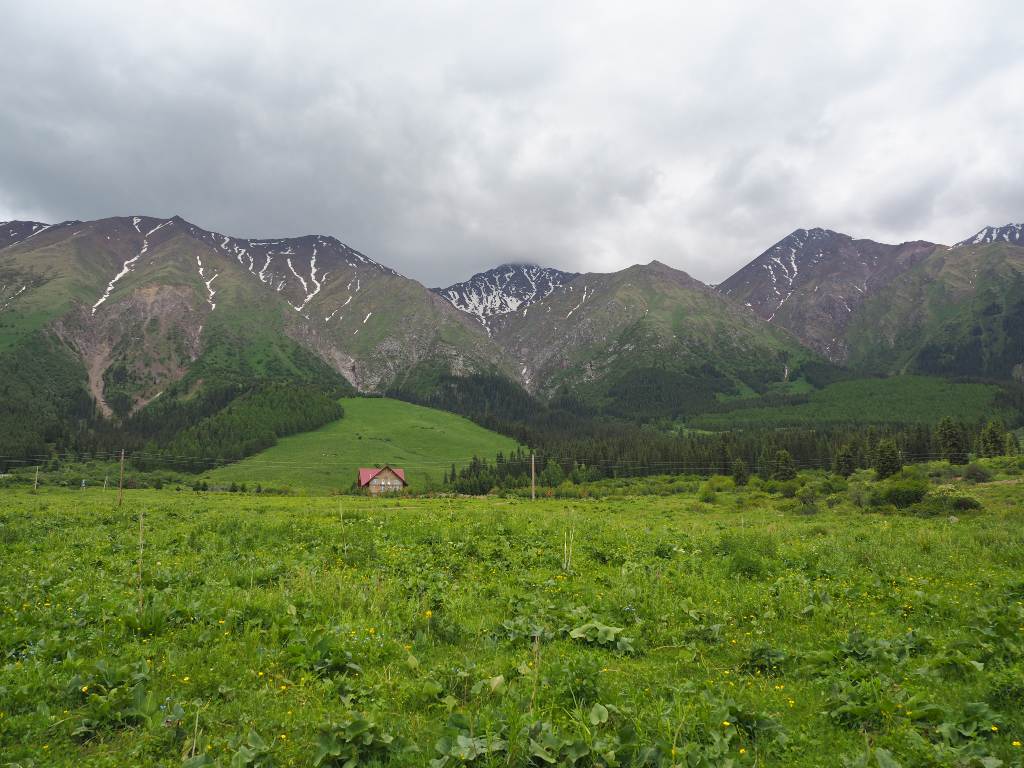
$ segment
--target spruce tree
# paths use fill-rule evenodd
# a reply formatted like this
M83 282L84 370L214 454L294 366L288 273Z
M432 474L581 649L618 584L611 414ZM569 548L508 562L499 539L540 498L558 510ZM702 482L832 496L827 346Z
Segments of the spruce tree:
M736 486L745 486L749 479L749 471L746 463L742 458L738 458L733 461L732 468L732 476Z
M991 457L1003 455L1006 445L1006 431L1001 421L993 419L986 424L981 433L979 442L980 452L983 456Z
M782 481L794 480L796 476L796 468L792 456L788 450L783 449L776 452L774 460L774 479Z
M939 454L953 465L962 465L967 463L969 459L965 432L962 426L954 422L948 415L941 420L936 430L936 440Z
M852 449L849 444L843 444L837 451L834 461L834 469L836 473L844 477L848 477L853 474L856 468L855 460Z
M896 474L902 470L902 461L895 440L888 438L879 441L875 449L875 458L874 467L876 471L878 479L884 479Z

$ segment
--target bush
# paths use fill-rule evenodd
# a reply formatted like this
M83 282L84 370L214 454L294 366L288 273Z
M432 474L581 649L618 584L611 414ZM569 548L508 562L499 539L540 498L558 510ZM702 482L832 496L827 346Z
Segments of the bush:
M774 558L778 555L778 543L772 535L755 531L731 531L723 534L715 547L716 553L724 555L734 555L740 553L753 553L761 557Z
M814 514L818 512L818 496L817 492L813 486L808 485L799 489L796 493L796 497L800 503L800 512L804 514Z
M927 495L921 502L914 505L912 509L913 513L919 516L928 517L949 515L982 509L982 504L976 499L958 492L956 488L951 486L944 486L937 489L932 493Z
M745 551L739 551L731 556L729 564L729 573L733 576L738 576L754 580L764 579L768 574L769 569L763 558L751 552Z
M839 474L830 474L822 481L820 488L821 495L828 495L845 492L849 485L847 478Z
M891 504L899 509L907 508L922 501L927 493L929 484L921 480L915 479L893 480L879 491L876 498L882 503Z
M791 480L780 483L778 489L783 498L791 499L796 497L799 486L794 480Z
M987 482L992 479L992 472L985 467L976 463L971 463L964 469L964 478L972 483Z

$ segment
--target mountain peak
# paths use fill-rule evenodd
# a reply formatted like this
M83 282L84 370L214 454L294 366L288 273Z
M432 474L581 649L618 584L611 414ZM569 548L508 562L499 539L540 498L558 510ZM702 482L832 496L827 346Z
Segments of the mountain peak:
M1012 223L1001 226L988 226L984 227L972 237L961 241L952 246L953 248L1002 242L1024 246L1024 223Z
M444 288L433 288L434 292L462 311L473 316L491 333L491 323L494 318L514 312L525 311L528 306L563 288L576 274L528 263L508 263L474 275L467 280Z
M48 229L52 226L41 222L25 220L12 220L8 221L0 222L0 248L9 246L27 239Z

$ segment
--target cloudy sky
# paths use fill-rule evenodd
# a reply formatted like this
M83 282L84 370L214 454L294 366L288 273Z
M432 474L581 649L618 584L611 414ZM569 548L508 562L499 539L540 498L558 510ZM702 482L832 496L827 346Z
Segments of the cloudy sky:
M244 237L329 233L428 285L445 284L501 262L526 260L574 270L606 271L655 258L716 283L796 227L822 226L886 241L962 239L983 225L1024 220L1024 5L1017 0L900 2L572 2L389 2L37 3L0 0L4 30L0 56L0 218L83 219L132 214L181 215L201 226Z

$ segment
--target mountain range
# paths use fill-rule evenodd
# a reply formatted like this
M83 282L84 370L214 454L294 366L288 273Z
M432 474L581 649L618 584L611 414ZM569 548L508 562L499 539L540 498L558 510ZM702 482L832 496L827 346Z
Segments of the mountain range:
M569 395L599 412L640 419L696 413L720 399L774 391L832 375L841 368L868 374L915 372L1008 379L1024 372L1024 226L987 227L951 247L920 241L888 245L823 229L796 230L715 287L657 261L611 273L571 273L530 264L505 264L451 286L429 289L328 235L250 240L203 229L179 217L130 216L52 224L19 220L0 224L0 386L13 414L24 400L47 392L54 409L96 410L106 419L122 419L144 410L157 398L186 400L215 385L263 380L329 381L364 392L426 392L442 377L497 376L544 400Z

